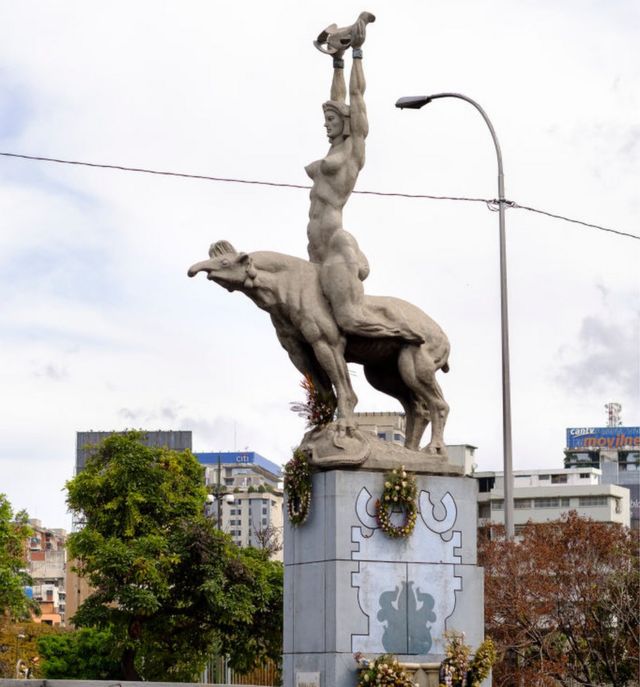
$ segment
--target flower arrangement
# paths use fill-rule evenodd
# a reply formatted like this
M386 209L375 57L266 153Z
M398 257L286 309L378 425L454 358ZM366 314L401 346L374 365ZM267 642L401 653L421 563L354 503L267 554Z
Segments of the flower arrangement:
M447 640L446 653L447 657L441 664L439 677L440 687L479 687L488 675L496 659L496 652L494 644L490 638L485 639L478 648L473 658L471 659L471 649L464 641L464 634L453 631L445 632Z
M393 687L417 687L406 674L395 657L389 654L384 654L371 661L363 657L362 653L359 652L353 655L358 665L358 678L357 687L361 687L383 685L387 685Z
M332 390L328 392L320 392L316 387L310 375L306 373L300 385L306 394L306 402L300 403L290 403L291 409L306 420L307 428L320 428L325 426L334 420L337 406L336 398Z
M284 467L284 489L287 496L287 511L290 522L294 525L302 525L308 517L310 509L312 485L310 465L304 452L299 448L294 451L293 456Z
M417 487L415 477L406 472L403 465L399 468L395 468L385 475L385 482L382 497L376 501L376 515L378 523L383 531L392 538L406 538L412 533L415 526L417 515ZM391 514L394 508L401 509L404 515L403 522L399 525L394 525L391 521Z

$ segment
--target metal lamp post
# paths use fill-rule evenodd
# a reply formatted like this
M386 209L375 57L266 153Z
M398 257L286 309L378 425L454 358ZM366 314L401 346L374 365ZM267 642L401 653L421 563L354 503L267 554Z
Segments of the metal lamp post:
M233 503L235 500L234 496L226 490L221 481L221 460L218 454L217 461L217 483L213 492L209 493L207 496L205 511L208 515L208 507L215 501L217 505L217 514L216 521L218 530L222 530L222 503Z
M501 149L493 126L485 111L476 101L464 95L456 93L440 93L427 96L412 96L399 98L395 106L401 109L419 109L436 99L453 98L463 100L473 105L483 118L491 134L497 155L498 175L498 197L500 264L501 323L502 361L502 389L504 488L504 507L506 536L509 540L514 538L513 497L512 442L511 427L510 376L508 326L507 268L506 255L505 219L505 204L504 179Z

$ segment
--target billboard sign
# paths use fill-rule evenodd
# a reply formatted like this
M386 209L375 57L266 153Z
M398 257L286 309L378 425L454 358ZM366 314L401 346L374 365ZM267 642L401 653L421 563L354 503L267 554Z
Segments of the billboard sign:
M640 449L640 427L584 427L582 428L567 428L566 433L566 447L570 449L582 449L586 450L595 449L613 450L625 448L631 448Z

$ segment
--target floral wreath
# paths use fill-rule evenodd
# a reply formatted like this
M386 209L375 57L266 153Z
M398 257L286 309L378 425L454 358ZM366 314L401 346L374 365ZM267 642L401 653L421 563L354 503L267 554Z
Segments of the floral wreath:
M411 535L415 526L417 515L417 488L415 476L406 473L404 465L399 468L395 468L385 476L385 482L382 497L376 501L376 516L379 526L390 538L405 538ZM394 525L391 521L391 514L394 507L400 507L404 515L404 521L399 525Z
M304 452L299 448L294 451L292 459L284 467L284 489L287 496L287 511L290 522L294 525L302 525L308 517L310 509L312 487L311 470L308 460Z
M440 664L439 679L439 687L479 687L489 674L496 659L496 647L490 638L486 638L476 650L475 655L471 659L471 647L464 643L464 633L453 631L448 631L444 633L447 640L445 660Z
M377 685L387 685L395 687L414 687L414 684L405 672L395 657L389 654L384 654L371 661L363 657L362 652L358 652L353 656L358 665L358 678L357 687L374 687Z

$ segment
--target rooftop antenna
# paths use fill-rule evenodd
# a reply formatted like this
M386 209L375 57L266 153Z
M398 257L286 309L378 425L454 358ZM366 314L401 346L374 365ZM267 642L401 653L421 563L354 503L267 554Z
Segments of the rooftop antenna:
M615 402L611 402L604 405L607 412L607 416L608 420L607 427L617 427L622 426L621 411L622 407L620 403Z

